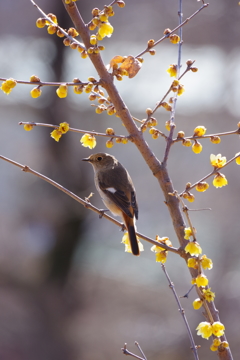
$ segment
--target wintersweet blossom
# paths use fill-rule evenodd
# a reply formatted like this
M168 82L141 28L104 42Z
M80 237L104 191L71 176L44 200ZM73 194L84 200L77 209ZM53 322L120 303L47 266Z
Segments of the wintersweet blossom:
M189 240L192 235L193 237L193 235L192 231L190 227L188 227L184 229L184 233L185 233L184 239Z
M50 135L55 141L59 142L59 140L62 136L62 132L57 129L53 130L50 134Z
M207 258L207 256L205 255L203 255L200 260L203 268L206 269L210 269L208 270L212 269L213 265L213 263L211 259Z
M194 300L192 304L194 309L196 310L200 309L203 303L203 301L199 298L198 298Z
M196 278L196 285L199 287L204 287L208 285L208 281L207 277L203 274L199 274Z
M92 135L87 133L85 134L84 134L80 140L80 141L84 147L90 147L88 148L93 149L96 145L96 138Z
M213 181L213 185L217 188L219 188L227 185L228 184L228 180L226 178L224 174L218 173L217 173L214 178Z
M212 154L210 156L210 161L211 165L217 168L219 168L223 167L226 163L226 157L224 157L220 154L216 155Z
M171 64L169 68L167 70L168 74L169 72L170 77L177 77L177 65L175 64Z
M104 22L99 24L98 34L99 34L101 38L107 37L111 37L112 34L114 30L113 26L108 22Z
M202 338L208 339L212 334L212 325L208 322L201 322L196 329L197 330L197 335L204 337Z
M150 250L156 253L156 262L166 263L167 257L168 251L161 247L162 246L153 245ZM161 238L158 236L156 236L156 240L161 244L162 243L167 245L168 246L172 247L172 244L168 237L165 237Z
M68 132L69 130L69 124L66 122L62 122L64 123L60 123L59 127L59 131L60 131L64 134Z
M186 245L185 250L186 253L191 253L189 254L193 256L195 255L197 256L202 253L202 250L200 246L196 241L191 241L193 242L190 242Z
M194 130L194 136L202 136L206 133L206 129L207 130L205 126L197 126Z
M202 290L204 295L204 298L209 302L214 301L215 295L215 293L211 291L211 288L207 288L209 289L204 289Z

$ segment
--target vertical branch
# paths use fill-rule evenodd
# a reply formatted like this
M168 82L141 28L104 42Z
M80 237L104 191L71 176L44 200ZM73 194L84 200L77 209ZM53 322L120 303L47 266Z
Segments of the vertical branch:
M167 161L170 150L170 148L173 142L173 135L175 127L174 121L175 117L177 98L177 92L176 92L174 97L173 102L170 120L170 131L164 156L163 162L163 165L165 165ZM180 37L180 41L178 45L178 52L177 71L177 78L179 78L180 74L181 63L182 47L182 43L183 43L182 39L182 35L183 31L181 26L178 31ZM183 16L182 11L182 0L179 0L179 8L178 12L179 20L179 25L180 23L181 25Z

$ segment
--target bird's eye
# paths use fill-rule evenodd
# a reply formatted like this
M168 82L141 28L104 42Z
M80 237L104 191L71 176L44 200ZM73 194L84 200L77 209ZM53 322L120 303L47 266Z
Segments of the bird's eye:
M102 159L102 157L100 156L96 158L98 159L96 160L101 161Z

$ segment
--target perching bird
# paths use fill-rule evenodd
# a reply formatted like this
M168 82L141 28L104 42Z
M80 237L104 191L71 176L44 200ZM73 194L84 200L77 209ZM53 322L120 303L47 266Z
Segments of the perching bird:
M140 253L135 231L135 218L138 219L138 205L137 205L135 189L131 177L127 171L118 161L114 156L104 153L99 153L88 156L90 157L81 160L91 162L95 175L95 185L105 205L113 214L121 217L128 231L131 249L134 255L138 256Z

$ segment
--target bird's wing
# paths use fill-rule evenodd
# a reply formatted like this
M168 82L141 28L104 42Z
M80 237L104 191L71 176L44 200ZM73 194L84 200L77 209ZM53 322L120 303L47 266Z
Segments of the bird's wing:
M111 187L107 186L103 182L99 182L99 187L109 199L115 203L125 214L132 218L133 218L133 215L130 210L131 204L127 196L123 191L115 189L115 187Z
M131 191L131 204L133 208L136 219L138 220L138 207L136 198L135 193L134 191Z

